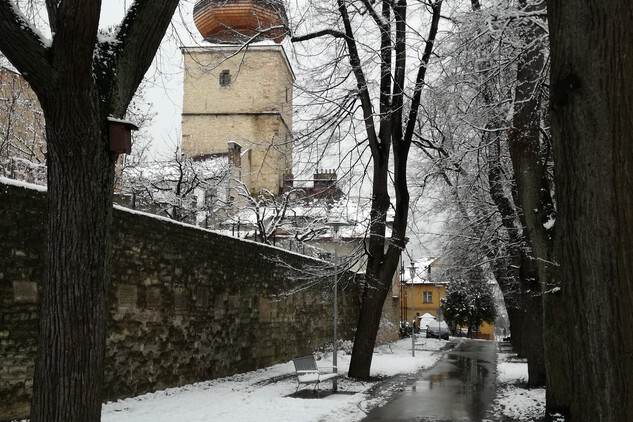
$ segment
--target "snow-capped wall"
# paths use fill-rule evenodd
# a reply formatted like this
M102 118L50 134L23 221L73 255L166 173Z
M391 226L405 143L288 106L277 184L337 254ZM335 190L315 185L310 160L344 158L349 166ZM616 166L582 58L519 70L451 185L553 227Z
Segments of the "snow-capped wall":
M116 208L114 212L112 264L112 281L110 286L105 399L114 399L247 371L307 354L332 340L332 290L328 280L331 268L324 263L278 249ZM0 420L25 417L28 413L37 341L38 313L38 288L44 269L45 191L0 182L0 337ZM339 295L339 335L344 338L352 338L358 313L358 293L355 283L345 282L346 288ZM275 259L298 268L313 266L312 272L326 280L291 295L285 295L303 283Z

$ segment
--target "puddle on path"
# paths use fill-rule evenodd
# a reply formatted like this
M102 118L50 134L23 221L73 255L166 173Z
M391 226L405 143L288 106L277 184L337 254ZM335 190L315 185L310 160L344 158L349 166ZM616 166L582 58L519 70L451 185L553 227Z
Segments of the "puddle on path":
M372 410L364 420L368 422L388 421L393 422L412 421L484 421L486 413L494 398L495 388L496 348L493 341L476 341L466 340L459 349L447 353L432 369L425 371L417 381L407 387L385 406Z

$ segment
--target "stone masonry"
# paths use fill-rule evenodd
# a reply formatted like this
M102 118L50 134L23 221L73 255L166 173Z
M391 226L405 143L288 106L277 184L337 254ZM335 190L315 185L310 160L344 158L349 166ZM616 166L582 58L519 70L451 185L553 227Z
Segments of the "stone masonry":
M300 269L309 266L323 267L320 272L326 276L331 270L330 264L264 245L233 238L138 213L115 209L113 230L112 277L109 293L108 335L106 361L105 399L110 400L229 375L287 361L295 356L308 354L332 340L332 294L326 280L296 294L287 294L302 283L288 266ZM0 422L28 416L38 330L38 290L44 269L45 192L0 182L0 311ZM349 273L344 289L339 296L339 333L342 338L352 339L358 313L358 290Z
M263 187L277 193L283 185L283 176L292 170L292 89L294 77L282 46L252 45L242 49L235 46L212 46L183 48L185 68L182 122L182 147L184 152L191 156L226 150L226 142L233 141L241 145L243 153L250 157L242 164L250 164L250 168L242 168L250 192L259 192Z

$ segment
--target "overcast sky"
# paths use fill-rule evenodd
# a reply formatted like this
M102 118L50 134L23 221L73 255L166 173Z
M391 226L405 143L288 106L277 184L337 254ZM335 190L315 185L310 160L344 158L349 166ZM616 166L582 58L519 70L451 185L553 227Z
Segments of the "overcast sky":
M190 31L194 29L192 11L194 1L180 1L180 13L177 9L172 25L165 38L151 68L147 72L147 89L144 97L146 101L152 104L151 111L157 113L148 129L153 139L153 146L152 150L155 155L165 155L173 151L180 138L180 131L182 103L182 57L179 49L180 45L192 45L201 40L192 39ZM107 0L103 2L100 26L104 27L120 23L124 15L126 8L132 4L132 0ZM184 28L183 19L188 27Z

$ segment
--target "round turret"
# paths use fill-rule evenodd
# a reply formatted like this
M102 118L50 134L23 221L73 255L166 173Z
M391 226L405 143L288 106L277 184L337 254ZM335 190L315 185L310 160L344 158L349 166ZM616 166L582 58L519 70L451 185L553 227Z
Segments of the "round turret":
M193 14L195 25L205 40L210 42L227 44L240 43L251 40L271 39L278 43L286 37L286 27L287 19L285 9L281 0L199 0L194 6Z

